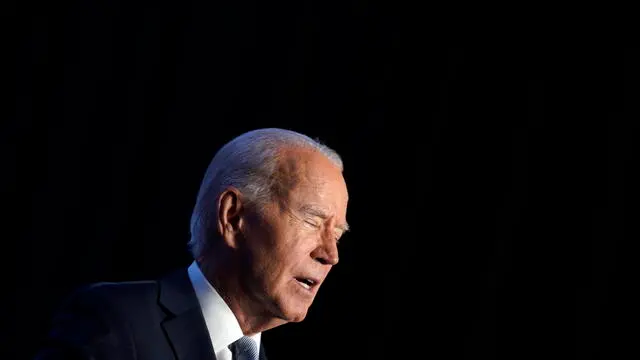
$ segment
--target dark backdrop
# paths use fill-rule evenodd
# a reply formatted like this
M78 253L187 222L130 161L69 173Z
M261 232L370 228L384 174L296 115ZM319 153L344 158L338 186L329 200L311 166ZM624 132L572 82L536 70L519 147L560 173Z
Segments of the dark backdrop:
M512 47L435 48L430 37L399 32L405 17L375 3L343 2L340 6L307 2L296 4L144 1L135 2L113 1L80 1L30 8L12 8L18 20L7 46L12 66L3 69L10 96L1 130L3 227L2 256L5 294L2 299L3 358L30 359L41 342L54 309L70 291L89 282L147 279L191 262L186 250L189 218L202 175L215 151L233 136L258 127L285 127L318 137L343 155L351 198L348 219L353 228L341 244L341 260L322 289L306 321L274 329L263 335L271 359L327 359L428 357L478 359L549 358L612 359L638 352L627 327L634 325L632 258L629 243L635 238L636 166L635 145L640 52L635 49Z

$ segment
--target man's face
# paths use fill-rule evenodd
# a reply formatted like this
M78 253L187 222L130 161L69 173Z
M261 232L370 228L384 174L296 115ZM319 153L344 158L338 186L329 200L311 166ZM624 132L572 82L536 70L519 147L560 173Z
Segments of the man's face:
M274 200L261 210L250 213L246 218L243 234L247 243L247 265L243 274L244 287L252 299L255 310L286 321L298 322L303 320L319 288L331 269L338 261L337 241L346 229L346 212L348 196L345 182L339 168L322 155L314 151L296 149L285 155L277 173L285 183Z

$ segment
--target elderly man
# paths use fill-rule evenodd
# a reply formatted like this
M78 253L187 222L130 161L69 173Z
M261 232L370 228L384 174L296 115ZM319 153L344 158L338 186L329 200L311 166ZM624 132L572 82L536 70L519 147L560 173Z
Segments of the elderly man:
M230 360L267 359L261 341L262 332L289 322L303 321L319 288L338 259L337 241L347 229L346 212L348 197L346 185L342 175L342 161L336 152L306 136L292 131L279 129L258 129L239 136L220 148L206 171L192 216L190 249L195 259L191 265L156 281L95 284L79 291L70 298L55 319L46 348L38 355L38 359L120 359L154 360L173 359L186 360L207 359Z

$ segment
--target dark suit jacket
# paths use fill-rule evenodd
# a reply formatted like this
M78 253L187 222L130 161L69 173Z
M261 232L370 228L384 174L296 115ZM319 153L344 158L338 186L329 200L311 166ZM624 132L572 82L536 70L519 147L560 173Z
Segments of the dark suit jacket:
M213 360L215 356L199 304L185 268L157 281L149 281L95 284L79 290L68 299L54 319L52 329L47 340L47 345L35 358L40 360L65 359L83 359L100 360L105 359L130 360ZM267 360L261 344L260 359Z

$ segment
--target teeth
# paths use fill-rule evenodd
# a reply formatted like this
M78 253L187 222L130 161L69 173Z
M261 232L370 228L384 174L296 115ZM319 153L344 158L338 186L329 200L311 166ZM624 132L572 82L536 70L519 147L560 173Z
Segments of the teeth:
M309 279L301 278L296 278L297 281L306 289L311 289L311 285L315 284L314 283L314 281Z

